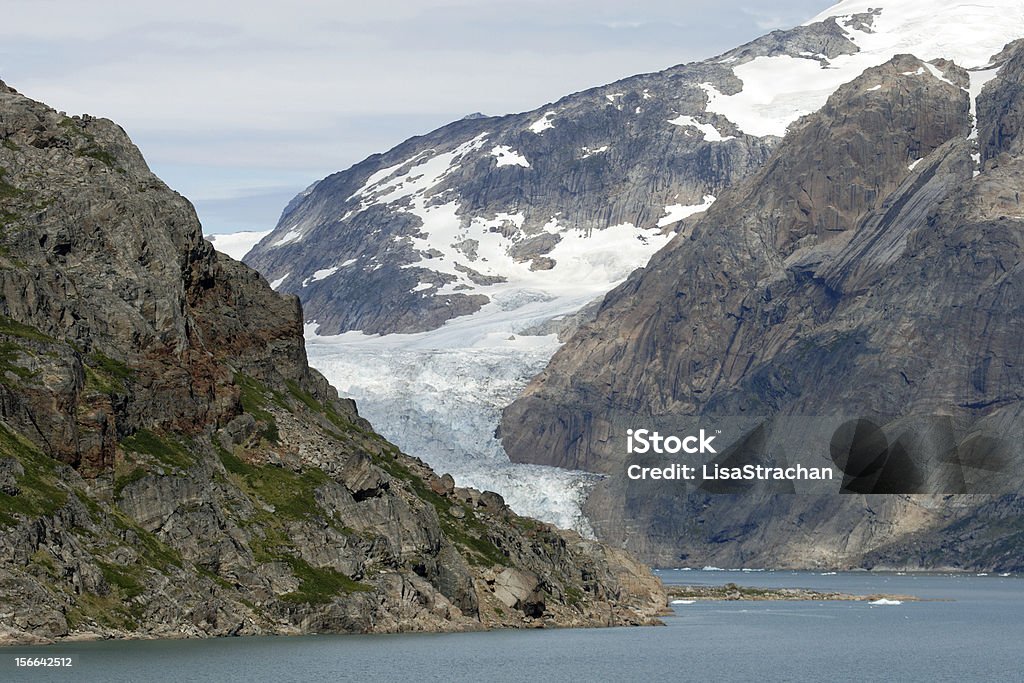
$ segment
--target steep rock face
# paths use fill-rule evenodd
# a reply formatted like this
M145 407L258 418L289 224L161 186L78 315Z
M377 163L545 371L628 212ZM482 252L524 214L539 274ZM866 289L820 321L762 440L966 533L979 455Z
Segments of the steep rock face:
M50 639L72 634L192 636L331 631L457 630L498 626L647 623L665 603L659 582L625 554L511 513L498 495L456 488L384 440L306 363L299 301L274 293L255 271L215 252L203 236L191 205L152 175L124 132L110 121L61 115L0 83L0 528L0 641ZM509 604L497 577L509 570L530 577L530 594Z
M691 425L739 415L759 425L766 452L796 450L805 434L785 431L787 416L854 415L896 423L906 415L945 415L955 439L964 439L973 429L1002 425L1005 434L1020 412L1022 346L1019 342L1021 233L1017 147L1020 81L1020 46L996 58L1001 70L977 102L983 166L975 165L967 72L947 62L927 63L902 55L837 90L823 110L796 123L763 170L720 198L686 237L679 237L606 299L594 323L582 327L503 416L503 443L513 460L581 467L610 475L587 503L597 533L660 564L843 566L882 564L1020 569L1020 525L1012 495L1001 508L971 497L779 495L758 490L724 495L682 484L640 485L625 479L625 428L695 418ZM983 527L989 514L999 514L998 533L964 542L963 529ZM1019 448L1001 476L1010 484L1023 481Z
M832 18L810 25L773 33L713 59L638 76L569 96L533 111L509 116L462 119L317 182L286 208L277 227L244 258L279 289L301 297L308 320L317 322L320 335L360 330L372 335L435 329L451 318L474 313L490 302L510 307L509 290L530 289L554 294L583 278L613 286L663 245L685 216L704 210L720 192L763 165L777 137L746 135L736 125L708 108L709 92L732 95L744 86L733 70L758 58L785 56L823 61L858 51L845 29ZM870 13L860 19L870 25Z

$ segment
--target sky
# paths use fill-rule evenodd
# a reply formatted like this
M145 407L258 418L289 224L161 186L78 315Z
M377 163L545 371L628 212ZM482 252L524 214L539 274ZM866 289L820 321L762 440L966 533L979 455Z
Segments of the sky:
M470 113L497 115L531 110L576 91L718 54L774 29L795 26L834 4L828 0L777 0L773 2L733 0L296 0L292 2L179 0L175 3L109 0L5 0L0 27L0 78L22 93L69 114L87 113L116 120L140 147L154 172L195 204L207 234L273 228L287 201L314 181Z

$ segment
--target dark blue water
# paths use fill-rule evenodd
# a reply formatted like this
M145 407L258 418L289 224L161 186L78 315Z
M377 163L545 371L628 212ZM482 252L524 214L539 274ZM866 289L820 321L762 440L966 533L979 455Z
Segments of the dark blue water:
M676 606L665 627L494 632L438 635L311 636L307 637L81 643L45 647L0 649L0 681L72 680L77 681L475 681L640 681L658 679L690 681L1024 681L1024 578L998 577L843 573L836 575L782 572L661 571L665 583L798 587L862 594L879 593L908 594L936 601L884 606L845 602L709 602ZM15 669L15 656L71 656L75 665L69 670Z

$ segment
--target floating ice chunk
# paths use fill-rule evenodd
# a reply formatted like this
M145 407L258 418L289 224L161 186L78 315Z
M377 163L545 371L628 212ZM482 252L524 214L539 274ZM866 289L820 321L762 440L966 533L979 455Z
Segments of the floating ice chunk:
M678 605L690 605L695 604L696 600L688 600L678 599L673 601L669 604Z
M892 606L904 604L901 600L896 600L881 598L867 603L871 605L886 606Z

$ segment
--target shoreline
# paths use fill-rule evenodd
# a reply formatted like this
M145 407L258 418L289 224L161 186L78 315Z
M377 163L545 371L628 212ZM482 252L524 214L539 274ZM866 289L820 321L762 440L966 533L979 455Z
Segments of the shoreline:
M800 588L768 588L740 586L734 583L727 583L720 586L692 585L669 585L665 587L671 605L673 600L712 601L847 601L872 602L885 601L878 604L897 604L905 602L921 602L950 601L943 599L923 599L917 596L902 594L874 593L864 595Z
M408 635L421 634L426 635L467 634L500 631L560 630L571 629L645 628L666 626L661 617L672 616L667 597L665 607L641 623L620 623L600 624L596 623L566 624L540 620L518 626L510 625L483 624L478 627L471 626L437 630L351 631L303 631L298 629L273 632L231 635L227 634L198 634L170 631L163 633L151 633L76 631L54 638L32 635L25 632L6 632L0 629L0 650L23 647L55 647L65 644L107 641L174 641L187 640L202 641L218 639L273 638L288 638L312 636L365 636Z
M777 573L803 573L817 575L849 574L856 575L898 575L943 576L947 575L1010 578L1022 576L1022 572L1005 572L993 570L970 570L951 568L938 568L932 569L910 568L906 569L896 568L848 568L844 569L828 568L810 568L788 567L764 568L724 568L708 566L702 567L668 567L654 566L651 570L664 573L676 572L733 573L754 574Z

